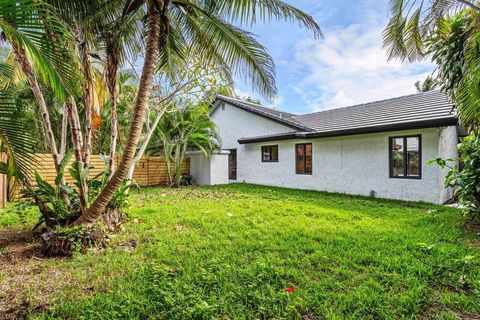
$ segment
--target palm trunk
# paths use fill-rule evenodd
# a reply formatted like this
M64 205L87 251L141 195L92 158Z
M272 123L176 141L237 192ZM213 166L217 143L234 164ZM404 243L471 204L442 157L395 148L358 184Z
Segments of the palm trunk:
M111 138L109 156L109 163L108 167L109 173L108 181L112 178L115 170L115 165L116 147L118 135L118 127L117 104L117 79L118 61L115 48L107 39L107 80L107 84L110 96L111 112Z
M141 134L152 83L159 46L164 47L166 39L168 25L167 10L168 0L157 0L156 4L161 4L162 11L159 11L157 6L150 2L148 6L147 27L147 36L145 60L140 81L139 89L135 105L134 113L127 142L118 168L103 190L86 212L73 223L76 225L94 223L102 214L125 179L134 157L135 153ZM160 30L163 23L164 29L162 36L162 43L160 43Z
M76 161L83 163L82 151L83 143L82 132L80 126L80 122L78 114L78 110L74 99L72 98L65 104L66 110L70 124L72 140L75 156ZM80 194L80 208L83 215L87 209L88 199L88 192L87 187L84 181L82 181L79 188Z
M42 91L33 71L28 61L23 48L16 42L12 42L12 47L15 54L17 60L21 67L23 72L25 75L35 97L37 101L39 108L40 113L44 127L49 149L51 153L57 174L61 160L58 151L53 131L51 125L49 114Z
M83 98L83 102L85 110L85 136L82 153L82 158L85 168L89 168L91 146L92 134L92 125L94 93L94 86L92 74L92 69L88 54L86 39L85 34L78 45L78 50L80 58L81 63L83 67L84 87Z

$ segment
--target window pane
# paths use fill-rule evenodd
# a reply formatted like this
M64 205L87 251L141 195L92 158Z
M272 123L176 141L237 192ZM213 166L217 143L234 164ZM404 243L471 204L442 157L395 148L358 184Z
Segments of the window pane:
M392 141L392 176L396 177L400 176L404 176L404 139L402 138L393 138Z
M262 153L262 161L266 162L277 161L278 161L278 146L263 146L261 147Z
M407 176L420 176L420 169L419 138L417 137L408 137L407 140Z
M307 144L305 145L306 155L306 159L305 166L306 164L305 173L308 174L312 174L312 146L311 144Z
M270 156L269 149L268 147L262 147L262 160L264 161L268 161L270 160Z
M296 173L299 174L303 174L304 172L304 145L297 145L296 148Z
M278 161L278 146L272 146L271 149L271 160L274 161Z

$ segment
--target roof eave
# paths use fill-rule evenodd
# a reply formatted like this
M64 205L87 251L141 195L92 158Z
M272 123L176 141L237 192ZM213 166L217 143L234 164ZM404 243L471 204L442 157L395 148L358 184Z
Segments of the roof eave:
M334 137L352 135L378 133L392 131L396 131L420 129L432 128L446 126L458 125L458 118L448 117L450 118L433 119L407 123L401 123L384 125L380 126L338 130L325 132L298 132L288 133L281 135L246 138L238 139L239 144L245 144L262 142L297 139L320 138Z

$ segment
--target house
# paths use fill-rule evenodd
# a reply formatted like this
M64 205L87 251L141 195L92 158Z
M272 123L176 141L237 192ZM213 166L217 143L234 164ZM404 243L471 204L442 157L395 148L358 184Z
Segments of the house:
M243 182L266 185L360 195L367 195L385 198L443 203L451 199L452 191L443 187L447 170L435 165L426 165L427 160L438 158L456 158L459 127L453 104L440 92L432 91L359 105L301 115L284 112L229 97L219 96L212 107L211 116L217 125L222 142L222 152L207 159L198 154L192 158L192 176L202 184L213 184L233 182ZM206 179L201 178L201 174L210 176Z

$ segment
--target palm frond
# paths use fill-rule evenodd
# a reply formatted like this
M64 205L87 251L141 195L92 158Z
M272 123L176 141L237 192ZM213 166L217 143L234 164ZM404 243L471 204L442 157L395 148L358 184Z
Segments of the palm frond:
M242 23L251 24L255 23L257 19L266 22L273 20L283 20L293 23L297 23L301 26L312 32L317 39L323 35L319 26L312 17L301 10L281 0L258 0L254 1L250 0L241 1L235 0L225 0L221 1L211 0L205 0L205 9L211 12L215 12L221 18L227 21L239 21Z
M53 12L50 6L42 1L36 0L4 0L0 8L0 26L8 42L19 44L23 49L28 57L32 62L46 84L53 89L60 99L65 99L70 95L78 92L78 85L79 81L77 73L77 67L78 65L73 57L71 44L73 43L73 38L68 30L63 23Z
M252 84L253 88L268 98L274 97L277 92L275 80L275 66L273 60L266 50L255 38L252 34L228 23L212 13L204 10L196 6L191 6L187 15L184 15L184 29L187 34L186 37L192 38L192 45L197 46L196 50L202 53L202 58L209 59L215 59L221 56L224 64L230 68L234 74L245 80L250 80Z
M21 181L27 177L30 172L30 168L34 167L38 165L36 158L33 156L34 150L32 132L26 124L21 115L15 112L16 107L15 98L12 91L0 90L0 139L6 150L9 155L8 172L8 176L15 176Z

